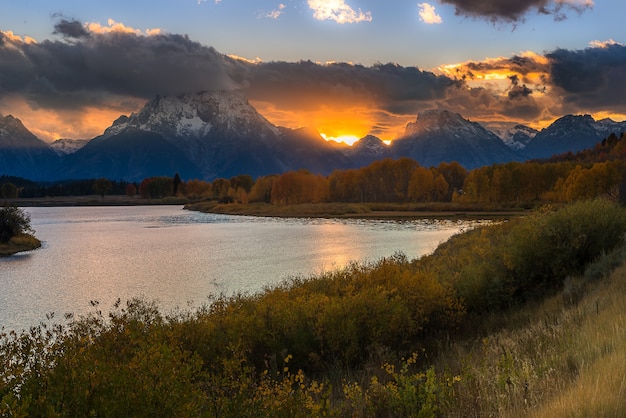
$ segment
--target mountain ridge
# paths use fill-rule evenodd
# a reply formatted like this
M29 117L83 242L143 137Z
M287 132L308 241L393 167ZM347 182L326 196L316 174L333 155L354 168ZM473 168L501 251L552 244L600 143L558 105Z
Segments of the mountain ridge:
M415 120L406 124L405 134L387 145L375 136L367 135L350 146L327 141L313 127L293 129L273 125L250 104L244 95L238 92L200 92L178 96L156 96L135 114L119 116L102 134L84 143L65 140L48 145L29 132L18 119L12 116L0 117L0 174L16 175L36 179L55 179L107 177L135 181L154 175L172 175L177 171L185 178L211 179L246 174L255 177L301 169L325 175L336 169L358 168L384 158L410 157L427 167L455 160L468 169L491 164L548 157L584 146L588 148L615 131L626 131L626 122L615 122L608 118L596 121L590 115L566 115L540 131L521 125L496 133L451 111L434 109L419 112Z

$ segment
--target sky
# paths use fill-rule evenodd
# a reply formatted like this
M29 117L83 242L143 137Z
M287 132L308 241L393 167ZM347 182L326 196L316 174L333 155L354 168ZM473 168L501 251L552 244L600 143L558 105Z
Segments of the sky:
M401 136L407 123L415 120L419 112L428 109L448 109L492 129L503 129L519 123L540 129L566 114L590 114L598 120L608 116L617 121L626 120L626 33L623 29L626 4L623 0L282 0L93 0L6 0L0 6L0 115L13 115L42 140L51 141L60 138L88 139L100 134L121 115L136 112L155 95L176 95L209 90L243 90L252 105L272 123L293 128L311 126L327 137L350 141L371 133L386 141Z

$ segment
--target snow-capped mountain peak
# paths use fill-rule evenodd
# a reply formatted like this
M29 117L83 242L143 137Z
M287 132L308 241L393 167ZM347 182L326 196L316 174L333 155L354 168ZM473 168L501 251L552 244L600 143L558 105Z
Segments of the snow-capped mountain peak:
M50 148L54 151L59 155L64 155L73 154L89 142L89 140L64 139L59 139L50 144Z
M523 150L529 142L537 135L539 131L525 125L518 124L511 128L503 130L494 130L493 132L509 147L516 150Z
M460 114L451 112L447 110L432 109L424 111L418 113L416 121L407 124L404 137L408 137L426 135L434 135L459 138L465 137L488 136L494 136L496 135L487 130L480 124L463 118Z
M141 111L126 118L120 118L105 132L105 136L116 134L128 128L134 128L143 131L154 132L162 134L168 138L176 137L201 138L216 130L220 133L228 132L229 136L247 136L254 132L265 131L264 134L278 134L277 129L250 105L244 95L238 92L221 92L206 92L164 97L158 96L147 103Z

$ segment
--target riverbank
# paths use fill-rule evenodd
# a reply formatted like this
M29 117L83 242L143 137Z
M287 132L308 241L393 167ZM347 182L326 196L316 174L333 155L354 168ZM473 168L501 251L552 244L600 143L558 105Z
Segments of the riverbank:
M278 217L307 217L311 218L320 217L379 219L406 219L429 218L506 218L522 216L528 213L530 209L518 207L509 207L483 206L452 203L420 204L382 204L328 203L285 205L274 205L265 203L241 204L221 204L214 201L207 201L186 204L184 209L208 213L235 215Z
M8 243L0 243L0 257L5 257L13 255L22 252L34 250L41 247L41 241L35 237L29 234L22 234L12 238Z
M102 197L98 195L88 195L86 196L65 196L53 197L31 198L23 198L9 199L7 203L20 207L51 207L94 206L133 206L156 205L184 205L190 201L184 197L169 197L157 199L146 199L139 196L113 195L106 195Z
M346 203L336 202L311 204L277 205L262 203L241 204L235 203L224 204L215 200L196 202L190 202L186 197L170 197L154 199L146 199L139 196L109 195L103 197L96 195L69 196L34 198L22 198L12 199L7 202L18 207L62 207L85 206L136 206L159 205L184 205L184 209L208 213L234 215L276 217L325 218L331 217L342 218L387 219L450 218L508 218L526 215L534 208L529 205L509 206L489 204L470 204L454 202L414 203L397 204L393 203Z

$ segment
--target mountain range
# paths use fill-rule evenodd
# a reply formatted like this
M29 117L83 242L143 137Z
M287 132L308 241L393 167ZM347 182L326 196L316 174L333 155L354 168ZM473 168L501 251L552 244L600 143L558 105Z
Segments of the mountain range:
M607 119L597 121L588 115L565 115L540 132L520 124L506 131L491 132L478 123L446 110L429 110L419 113L415 121L407 124L404 135L387 145L376 136L366 136L351 146L325 140L312 128L293 129L275 126L256 111L239 92L203 92L173 97L154 97L139 112L120 117L101 135L89 140L59 140L49 145L30 133L18 119L12 116L0 116L0 173L35 180L54 180L104 177L138 182L147 177L163 175L170 176L177 172L185 179L195 178L209 180L219 177L228 178L242 173L255 177L301 169L325 175L336 169L358 168L383 158L411 157L424 167L435 166L442 162L456 161L468 169L500 163L550 157L555 154L578 151L592 147L611 133L621 134L626 131L626 122L617 122Z

